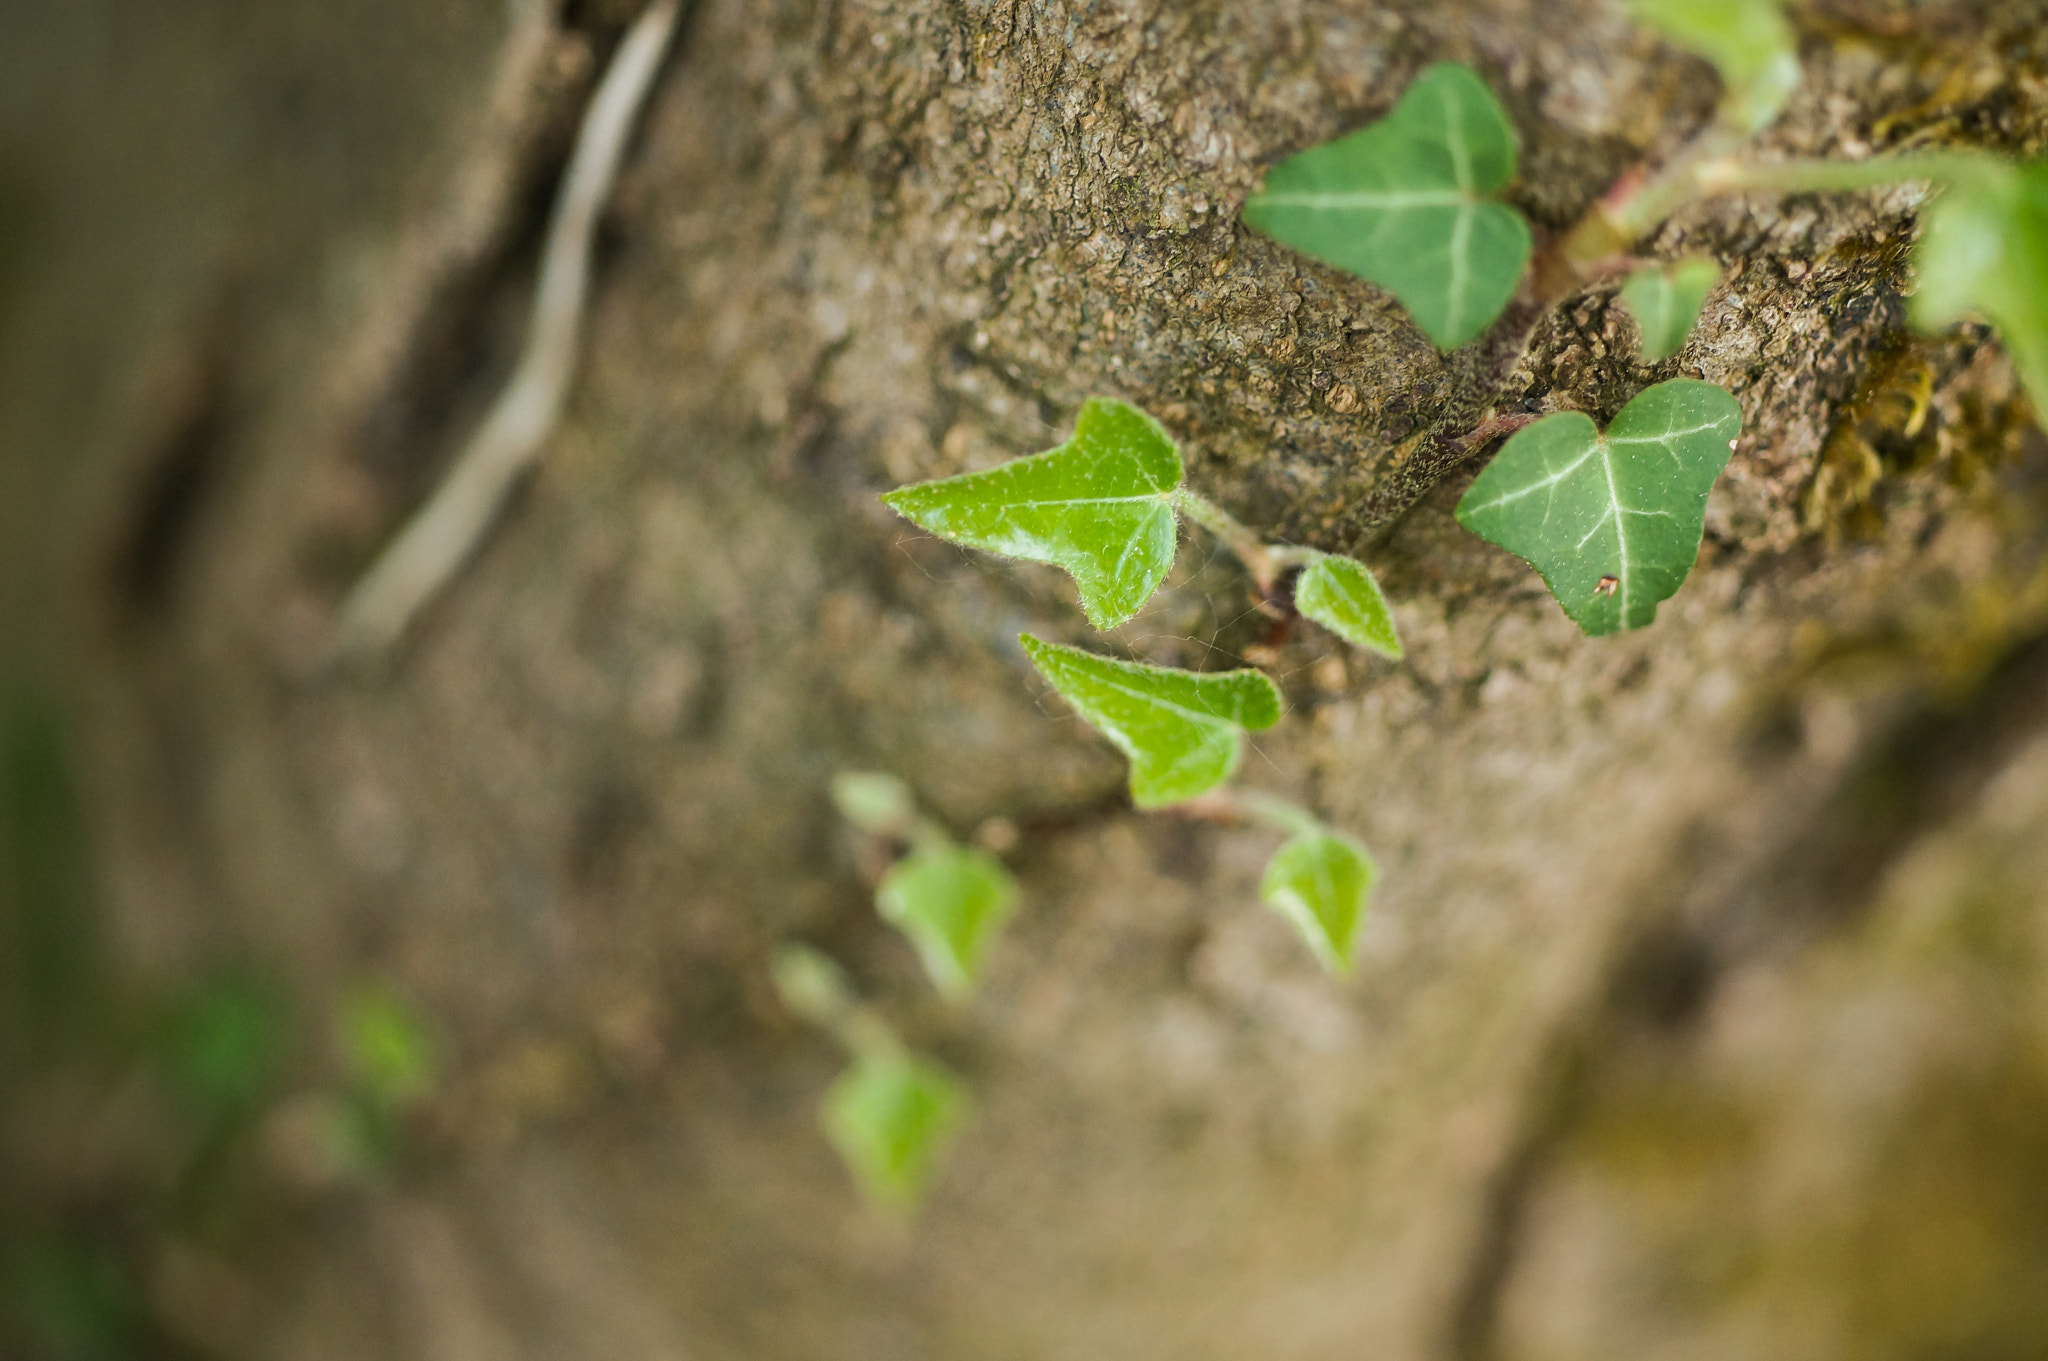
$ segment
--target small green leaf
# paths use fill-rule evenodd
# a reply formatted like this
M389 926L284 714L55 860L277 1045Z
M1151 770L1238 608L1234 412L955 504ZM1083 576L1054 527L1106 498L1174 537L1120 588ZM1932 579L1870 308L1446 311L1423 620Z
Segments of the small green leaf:
M1376 868L1366 849L1348 838L1326 831L1306 831L1285 842L1269 863L1261 883L1262 900L1293 922L1324 965L1334 972L1348 972Z
M1923 329L1939 329L1970 314L1980 314L1999 328L2001 339L2037 409L2048 412L2048 160L2018 165L1976 160L1958 165L1959 176L1929 205L1915 259L1919 287L1912 301L1913 320Z
M390 988L380 983L366 983L352 990L343 1001L336 1020L336 1045L355 1092L377 1112L396 1112L417 1102L431 1091L440 1067L438 1047L424 1018Z
M1178 522L1170 499L1184 472L1176 444L1154 419L1128 402L1092 397L1082 407L1073 438L1055 449L987 470L897 489L881 498L892 508L935 535L996 554L1059 566L1075 577L1084 611L1096 627L1110 627L1127 619L1145 603L1167 575L1175 555Z
M866 772L842 772L834 776L831 786L831 797L840 815L856 828L877 836L907 836L918 820L915 798L904 782L889 774Z
M1651 623L1658 603L1677 591L1698 555L1708 491L1728 460L1740 426L1740 409L1730 393L1695 380L1672 380L1646 389L1625 407L1603 436L1581 412L1557 413L1520 430L1466 492L1456 511L1460 524L1535 565L1566 612L1587 634L1598 636Z
M208 1120L226 1122L248 1115L260 1104L276 1075L285 1047L287 1024L275 994L252 979L237 976L209 985L189 999L172 1021L164 1055L166 1074L176 1095Z
M798 1016L827 1028L836 1027L857 1004L850 984L841 968L827 956L801 943L787 943L777 948L771 964L772 978L785 1005Z
M1268 728L1278 721L1282 704L1276 687L1261 673L1250 669L1205 674L1112 660L1075 648L1046 643L1026 635L1019 639L1037 670L1083 717L1112 741L1132 762L1130 785L1134 804L1149 809L1194 798L1227 781L1241 756L1240 732Z
M872 1203L890 1210L907 1211L916 1207L940 1155L964 1116L967 1102L957 1082L939 1068L897 1052L863 1052L827 1093L822 1115L825 1132Z
M1493 198L1516 174L1517 135L1498 102L1476 73L1461 64L1441 63L1425 68L1386 117L1356 132L1301 153L1272 168L1263 190L1244 207L1245 222L1286 245L1377 284L1396 296L1437 346L1450 349L1469 341L1494 321L1515 292L1531 251L1531 233L1520 213Z
M935 841L917 847L893 865L877 887L876 904L881 915L909 936L935 985L949 997L963 996L971 987L990 944L1013 911L1017 894L1015 881L996 858L982 850Z
M1300 614L1328 628L1349 643L1399 660L1402 650L1390 610L1371 573L1353 558L1319 554L1300 574L1294 585L1294 605Z
M1715 66L1725 86L1724 118L1742 131L1755 132L1771 123L1801 79L1796 38L1777 0L1630 0L1632 16L1678 46L1707 59Z
M1649 362L1661 361L1677 353L1693 326L1708 294L1721 278L1718 263L1705 257L1688 257L1668 267L1649 266L1632 273L1621 291L1622 300L1636 319L1641 335L1641 356Z

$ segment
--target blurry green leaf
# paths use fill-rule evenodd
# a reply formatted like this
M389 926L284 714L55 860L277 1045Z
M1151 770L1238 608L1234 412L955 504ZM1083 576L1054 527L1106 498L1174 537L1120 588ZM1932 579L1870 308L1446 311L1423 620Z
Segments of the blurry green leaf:
M840 815L857 828L878 836L907 836L916 823L918 814L914 797L903 781L887 774L867 772L842 772L834 777L831 788L833 802Z
M1110 739L1132 762L1130 782L1133 800L1141 808L1152 808L1196 797L1229 779L1241 755L1240 731L1271 727L1281 715L1281 697L1271 681L1254 669L1205 674L1117 661L1074 648L1042 642L1027 635L1019 639L1036 668L1080 715Z
M1632 16L1678 46L1707 59L1715 66L1725 86L1724 118L1747 133L1761 130L1774 119L1801 79L1796 38L1777 0L1630 0Z
M1261 896L1269 905L1292 921L1325 966L1335 972L1348 972L1376 868L1364 848L1348 838L1326 831L1300 833L1285 843L1269 863L1261 882Z
M1332 555L1319 555L1301 572L1294 585L1294 603L1299 613L1331 630L1350 643L1399 660L1402 651L1389 607L1370 572L1354 559Z
M1994 324L2037 410L2048 411L2048 160L2016 165L1987 161L1958 164L1959 175L1927 208L1915 259L1919 287L1912 301L1913 320L1924 329L1938 329L1975 312Z
M1051 451L1011 461L996 468L898 489L881 498L891 507L934 535L1001 555L1060 566L1075 578L1084 612L1098 628L1119 624L1137 611L1164 580L1176 554L1177 522L1171 499L1183 473L1178 447L1155 420L1128 402L1092 397L1082 407L1073 438Z
M207 1121L224 1122L247 1116L265 1097L274 1078L285 1047L285 1019L274 995L251 979L236 977L215 982L195 992L172 1017L163 1055L165 1076L176 1095Z
M825 1132L871 1201L886 1208L909 1211L919 1202L935 1165L966 1112L966 1099L957 1082L939 1068L897 1052L880 1051L861 1054L828 1092L822 1113Z
M1450 349L1474 338L1497 318L1515 292L1531 251L1531 233L1521 214L1492 197L1515 176L1518 143L1514 129L1485 83L1467 66L1441 62L1424 69L1385 118L1342 138L1301 153L1269 170L1264 190L1249 200L1242 215L1248 224L1296 250L1350 272L1392 292L1437 346Z
M1719 264L1705 257L1690 257L1666 267L1650 266L1633 271L1621 291L1621 298L1635 318L1641 333L1641 355L1646 360L1656 362L1676 354L1689 334L1707 297L1720 278Z
M1741 424L1736 399L1713 384L1676 379L1647 389L1625 407L1604 435L1581 412L1557 413L1519 431L1467 491L1455 512L1461 525L1534 564L1567 614L1590 636L1648 625L1659 603L1677 591L1698 555L1708 491L1729 458Z
M877 888L876 901L880 914L910 937L935 985L948 996L957 997L967 993L996 934L1015 908L1016 884L1002 864L986 851L936 841L918 847L892 865Z
M797 1015L816 1024L833 1027L856 1005L852 988L843 970L832 960L818 951L798 943L788 943L777 948L772 964L773 979L784 1004Z
M37 1355L56 1361L116 1361L134 1354L140 1312L136 1290L119 1260L103 1244L36 1237L13 1246L6 1262L6 1304Z
M431 1090L440 1064L437 1048L425 1020L391 989L379 982L356 987L344 998L336 1021L336 1039L352 1088L374 1111L393 1112L415 1103Z

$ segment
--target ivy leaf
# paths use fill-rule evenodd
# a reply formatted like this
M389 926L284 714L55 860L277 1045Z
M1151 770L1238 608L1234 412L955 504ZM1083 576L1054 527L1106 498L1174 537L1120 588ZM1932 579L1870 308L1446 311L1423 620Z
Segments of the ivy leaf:
M1500 105L1476 73L1461 64L1439 63L1425 68L1386 117L1354 133L1296 155L1270 170L1263 191L1248 201L1242 216L1250 226L1299 251L1361 277L1392 292L1436 345L1451 349L1477 336L1500 314L1517 287L1531 251L1531 233L1522 215L1493 197L1516 174L1517 136Z
M1298 613L1328 628L1349 643L1398 660L1403 654L1390 609L1369 570L1351 558L1320 554L1296 577L1293 601Z
M1801 79L1796 38L1777 0L1630 0L1632 16L1674 44L1708 60L1715 66L1726 88L1722 117L1743 132L1756 132L1771 123Z
M771 963L772 979L783 1002L793 1013L830 1031L844 1026L846 1016L858 1006L851 985L842 969L829 957L801 943L787 943L777 948Z
M260 1105L281 1064L288 1034L288 1021L274 993L253 979L237 976L211 984L191 997L171 1020L163 1055L165 1072L174 1094L211 1122L226 1123L247 1115Z
M1350 839L1325 830L1304 831L1283 844L1268 865L1261 882L1261 898L1295 925L1325 966L1340 974L1349 970L1376 867L1364 848Z
M354 1088L376 1110L394 1112L417 1103L431 1091L440 1067L438 1048L426 1021L389 987L373 983L356 987L344 1000L336 1020L336 1045Z
M1149 809L1193 798L1223 783L1233 773L1241 755L1240 732L1270 727L1280 718L1281 702L1277 689L1262 673L1250 669L1205 674L1119 661L1023 635L1019 640L1038 671L1075 709L1132 760L1130 784L1134 804Z
M1661 361L1677 353L1693 326L1708 294L1721 278L1718 263L1706 257L1688 257L1668 267L1647 266L1632 273L1621 290L1622 300L1636 319L1641 335L1640 355L1649 362Z
M827 1135L872 1203L891 1210L908 1211L917 1205L938 1159L966 1112L966 1097L956 1081L939 1068L894 1050L863 1051L827 1093L821 1117Z
M1014 909L1017 892L1015 881L999 861L985 851L935 840L914 849L888 869L875 894L879 913L909 936L934 984L948 997L961 997L969 990L990 945Z
M891 775L875 772L842 772L834 776L830 788L832 801L842 817L858 829L876 836L906 837L919 820L914 796L904 782Z
M1733 396L1710 383L1680 379L1649 387L1627 405L1603 435L1582 412L1552 414L1518 432L1466 492L1455 513L1462 525L1537 567L1567 615L1591 636L1640 627L1654 620L1657 603L1675 593L1695 561L1702 536L1706 495L1728 459L1740 426L1740 410Z
M1911 302L1913 320L1924 329L1939 329L1972 313L1980 314L1998 327L2001 339L2037 409L2048 412L2048 160L2016 165L1987 161L1969 163L1927 209L1915 259L1919 287Z
M996 554L1059 566L1075 577L1084 611L1096 627L1110 627L1133 616L1163 581L1175 557L1177 522L1170 495L1180 486L1183 470L1177 446L1157 421L1130 403L1093 397L1082 406L1073 438L1056 448L990 469L898 489L881 498L899 513L935 535Z

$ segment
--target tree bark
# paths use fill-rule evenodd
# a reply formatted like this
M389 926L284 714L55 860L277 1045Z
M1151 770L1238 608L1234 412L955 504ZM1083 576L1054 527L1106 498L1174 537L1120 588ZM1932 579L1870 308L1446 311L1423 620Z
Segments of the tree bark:
M514 510L383 672L335 675L317 664L336 603L468 430L514 350L546 196L580 103L632 6L367 3L220 33L162 18L200 72L110 21L106 67L174 84L168 132L148 132L146 87L64 115L80 168L44 164L49 220L8 327L20 446L17 617L71 698L113 935L129 972L170 977L250 959L301 996L298 1086L329 1080L322 1018L357 979L389 979L438 1026L448 1066L388 1180L315 1192L264 1181L281 1208L211 1254L253 1302L208 1348L243 1356L1468 1358L2034 1356L2048 1346L2048 558L2048 449L1988 336L1903 332L1914 194L1724 199L1686 209L1651 248L1717 254L1730 275L1677 359L1644 367L1608 287L1553 313L1499 395L1479 391L1486 365L1434 351L1386 296L1247 232L1236 213L1270 162L1376 117L1428 61L1470 61L1504 99L1525 143L1515 198L1544 232L1564 230L1619 174L1678 148L1712 109L1714 77L1599 2L697 0L616 192L571 410ZM1264 532L1364 557L1390 594L1409 655L1393 665L1301 627L1273 655L1291 712L1247 757L1243 782L1299 801L1372 847L1382 871L1355 978L1330 979L1256 894L1273 835L1132 812L1119 758L1047 695L1015 645L1019 630L1177 665L1226 666L1268 643L1243 574L1197 533L1161 598L1109 641L1086 629L1063 577L957 552L892 517L876 493L1052 446L1092 393L1137 401L1182 439L1194 486ZM1584 639L1527 567L1459 530L1449 510L1475 469L1416 465L1412 436L1483 402L1609 415L1645 384L1682 373L1729 386L1745 418L1694 575L1647 630ZM2036 154L2048 133L2042 16L2030 7L1814 2L1799 9L1808 79L1767 147L1849 155L1931 139ZM908 1041L964 1078L976 1109L914 1226L865 1211L816 1124L838 1056L775 1000L766 963L790 939L836 957ZM844 769L896 772L955 833L1007 845L1023 901L972 1004L946 1008L870 903L872 864L824 792ZM175 184L148 149L183 134L199 186ZM180 1329L180 1278L157 1250L152 1299ZM234 128L261 146L191 151Z

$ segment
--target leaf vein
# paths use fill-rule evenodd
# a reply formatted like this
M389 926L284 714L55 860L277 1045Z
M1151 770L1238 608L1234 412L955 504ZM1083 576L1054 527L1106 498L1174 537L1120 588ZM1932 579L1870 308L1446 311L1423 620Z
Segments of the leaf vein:
M1565 467L1541 479L1470 508L1471 513L1488 510L1547 488L1552 488L1574 472L1598 452L1597 444L1588 448L1586 452Z
M1129 698L1170 711L1206 729L1217 724L1235 726L1232 721L1213 713L1188 708L1149 691L1134 689L1103 677L1083 672L1081 676L1082 680L1119 693Z

